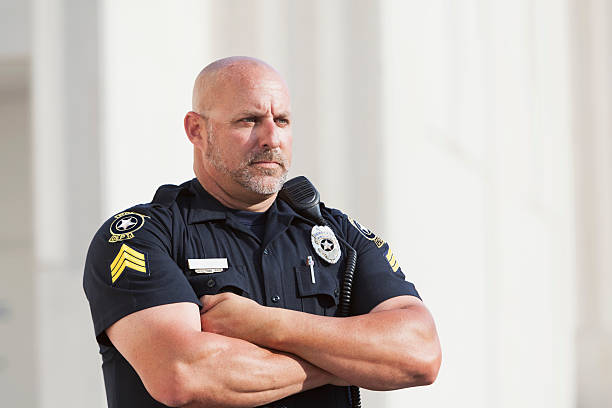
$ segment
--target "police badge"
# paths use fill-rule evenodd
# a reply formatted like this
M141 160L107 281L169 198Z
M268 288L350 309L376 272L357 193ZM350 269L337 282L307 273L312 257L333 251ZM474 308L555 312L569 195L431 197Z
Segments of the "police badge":
M341 254L339 242L331 229L327 226L317 226L317 225L312 228L311 235L311 241L316 254L329 263L334 264L339 260Z

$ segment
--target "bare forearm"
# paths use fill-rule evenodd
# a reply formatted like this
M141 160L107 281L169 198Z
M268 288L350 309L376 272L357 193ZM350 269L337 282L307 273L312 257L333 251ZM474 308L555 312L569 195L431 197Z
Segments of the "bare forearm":
M419 299L409 296L401 296L389 299L376 306L369 314L345 318L326 317L289 310L262 306L232 294L205 297L201 324L203 330L245 340L261 346L294 354L349 383L376 390L387 390L428 384L434 381L440 365L441 355L436 330L431 315Z
M280 312L276 323L279 327L262 344L295 354L317 366L349 382L369 389L384 390L401 388L432 383L437 371L439 355L438 343L434 327L423 323L422 319L415 319L414 312L408 308L385 311L347 318L334 318L317 316L284 310Z
M252 407L265 404L299 392L329 383L333 378L330 374L297 357L285 353L268 350L238 339L233 339L209 333L201 333L206 339L199 340L208 345L201 348L201 354L196 353L184 364L185 370L182 377L190 400L185 406L190 408L205 407ZM217 344L215 350L211 349L210 344Z
M197 304L184 302L151 307L125 316L106 330L110 340L136 371L150 395L156 400L168 406L211 407L252 407L268 403L298 392L335 381L333 376L297 357L289 354L267 350L243 340L200 331L200 317Z

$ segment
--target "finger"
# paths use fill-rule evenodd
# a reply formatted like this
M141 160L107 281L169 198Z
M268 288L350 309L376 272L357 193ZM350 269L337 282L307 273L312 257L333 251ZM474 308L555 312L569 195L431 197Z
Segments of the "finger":
M222 297L219 295L205 295L200 298L203 306L202 305L201 314L205 313L221 301Z

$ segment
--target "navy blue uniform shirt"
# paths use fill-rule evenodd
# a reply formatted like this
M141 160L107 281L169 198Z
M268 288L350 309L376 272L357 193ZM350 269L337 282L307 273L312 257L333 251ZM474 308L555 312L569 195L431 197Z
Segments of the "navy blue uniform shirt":
M283 200L277 199L264 216L254 217L225 207L204 190L196 178L179 186L163 186L158 189L152 203L135 206L112 217L96 233L90 246L84 272L84 289L90 305L96 337L99 343L109 408L146 407L164 407L148 394L136 372L110 342L105 333L106 329L124 316L153 306L181 302L192 302L201 306L199 296L230 291L250 298L263 305L328 316L337 316L340 286L345 265L343 252L338 262L332 265L317 255L311 242L312 222L296 213ZM322 213L336 234L344 238L357 252L357 265L354 276L351 309L353 315L365 314L384 300L401 295L419 296L413 284L406 281L397 261L386 242L345 214L322 206ZM349 407L349 388L327 385L290 396L267 406L292 408L329 407ZM212 258L227 258L227 267L216 273L198 273L189 267L189 259L202 260ZM310 267L307 262L309 255L314 261L315 284L311 278Z

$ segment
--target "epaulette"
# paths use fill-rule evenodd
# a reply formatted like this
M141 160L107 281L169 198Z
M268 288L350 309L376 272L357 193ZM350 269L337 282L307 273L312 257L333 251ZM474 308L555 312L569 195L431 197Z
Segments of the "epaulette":
M158 204L167 207L171 206L173 202L175 202L179 194L183 191L187 189L190 182L186 182L182 184L177 186L177 185L168 184L160 186L157 190L152 200L152 204Z

